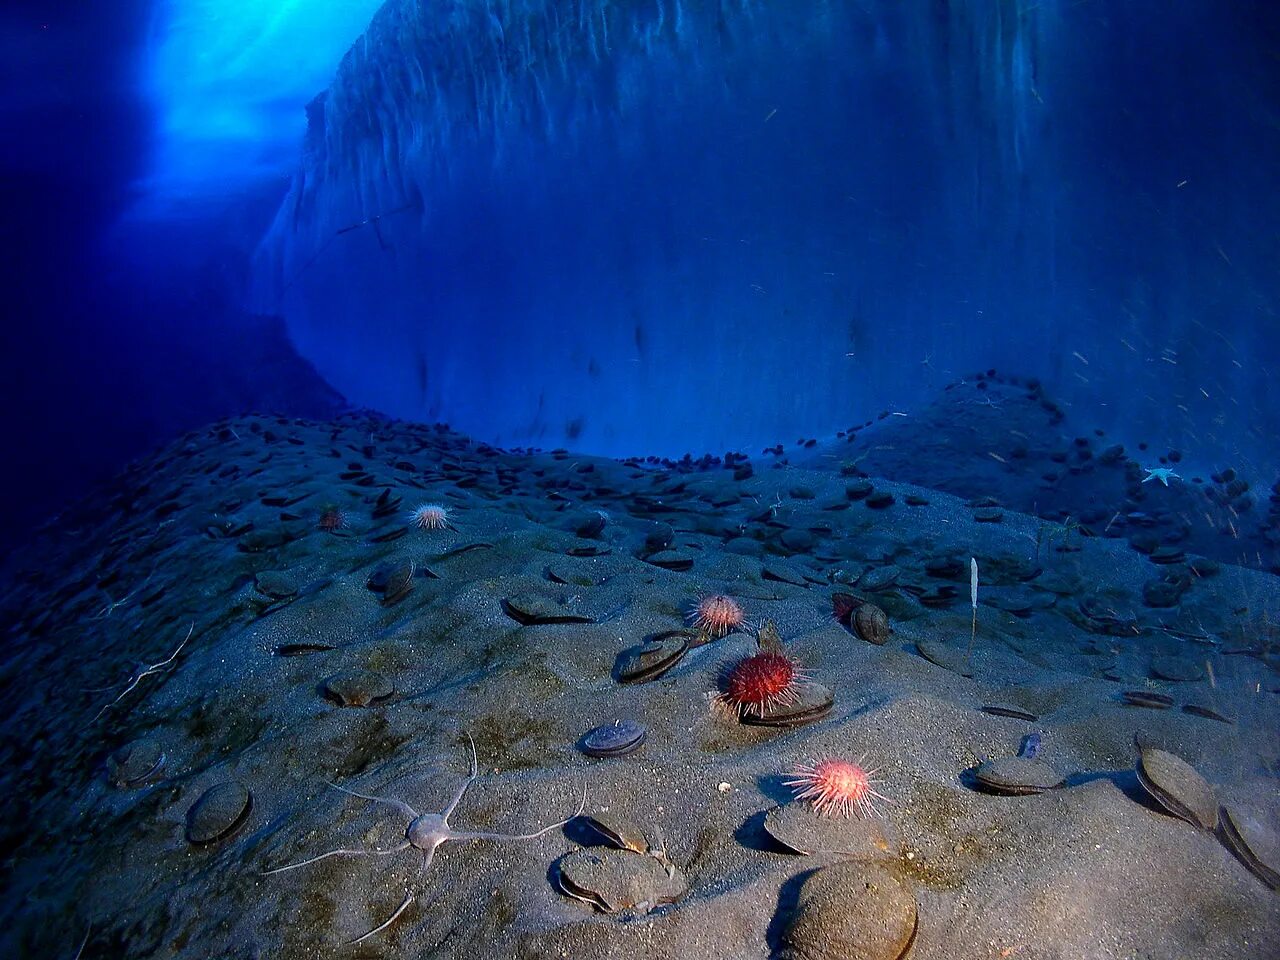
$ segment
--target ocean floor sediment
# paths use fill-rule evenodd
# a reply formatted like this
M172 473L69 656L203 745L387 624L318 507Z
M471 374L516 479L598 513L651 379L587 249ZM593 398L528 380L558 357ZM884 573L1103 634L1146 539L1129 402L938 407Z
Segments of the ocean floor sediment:
M64 515L12 565L4 601L3 848L0 953L10 956L129 957L897 957L1261 957L1280 940L1280 899L1270 885L1280 867L1280 577L1160 543L1148 550L982 499L874 477L832 445L789 464L761 458L678 464L491 448L444 429L348 414L326 423L256 416L227 420L176 441ZM826 759L846 759L871 773L874 811L819 817L786 781ZM794 668L787 691L754 707L727 684L736 664L764 650ZM423 871L429 817L447 811L450 831ZM711 621L696 610L707 597L730 597L743 617Z

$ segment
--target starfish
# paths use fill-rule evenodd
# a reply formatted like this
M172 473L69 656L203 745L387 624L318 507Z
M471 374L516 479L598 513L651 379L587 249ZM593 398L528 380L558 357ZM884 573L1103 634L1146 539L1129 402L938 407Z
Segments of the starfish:
M575 814L532 833L516 835L453 830L448 821L469 787L478 777L477 760L474 742L468 733L471 750L470 776L464 780L442 812L420 814L406 803L398 799L365 795L326 781L333 788L352 796L392 807L409 820L405 833L405 840L387 850L335 849L300 862L265 871L263 875L271 875L309 865L333 856L375 855L382 856L398 853L413 848L423 855L418 877L424 876L433 860L436 849L445 842L470 840L517 841L536 839L562 826L582 814L586 803L586 790L584 785L583 800ZM414 900L415 891L412 882L407 889L404 898L393 914L380 924L354 940L347 941L347 945L357 944L385 930L403 913Z
M1147 475L1142 482L1145 483L1158 478L1166 487L1169 486L1169 478L1181 479L1180 475L1176 474L1171 467L1158 467L1156 468L1142 468L1146 471Z

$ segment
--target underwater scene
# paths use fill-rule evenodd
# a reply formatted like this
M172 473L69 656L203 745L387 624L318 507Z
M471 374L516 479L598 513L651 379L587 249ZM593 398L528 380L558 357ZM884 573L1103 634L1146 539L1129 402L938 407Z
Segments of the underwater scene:
M1248 0L11 0L0 13L3 494L0 503L0 958L519 958L523 960L1267 960L1280 954L1280 3Z

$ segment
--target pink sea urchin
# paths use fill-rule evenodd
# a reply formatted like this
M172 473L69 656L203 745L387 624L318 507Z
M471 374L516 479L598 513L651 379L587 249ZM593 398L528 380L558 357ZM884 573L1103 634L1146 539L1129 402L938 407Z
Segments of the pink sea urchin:
M865 769L862 764L840 759L827 759L811 764L798 765L791 771L792 779L786 781L786 785L792 787L798 800L810 800L818 815L848 817L856 811L862 816L869 817L878 814L872 799L889 800L873 788L876 781L872 779L876 771Z
M694 627L709 636L718 638L742 627L744 620L743 608L729 596L717 594L704 597L698 603L690 615Z
M446 528L448 524L448 509L441 504L421 504L411 513L409 521L410 525L423 530L434 530Z

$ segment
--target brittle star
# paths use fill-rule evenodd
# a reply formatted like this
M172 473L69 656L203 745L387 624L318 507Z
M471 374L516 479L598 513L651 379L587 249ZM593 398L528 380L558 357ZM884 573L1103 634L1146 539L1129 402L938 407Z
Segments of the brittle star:
M183 640L168 658L152 665L140 665L127 686L114 700L104 706L89 723L95 723L105 712L116 704L135 688L147 676L160 671L173 662L190 638L194 629L194 621Z
M583 813L586 802L585 785L582 802L575 814L532 833L517 835L453 830L448 821L470 786L478 777L477 758L474 742L468 733L471 750L471 774L465 779L442 812L420 814L402 800L362 794L326 781L333 788L357 798L388 805L410 819L402 842L387 850L335 849L300 862L265 871L263 875L271 875L306 866L333 856L356 855L386 856L414 848L422 853L422 863L417 877L423 877L432 862L436 849L445 842L453 840L514 840L519 841L536 839L564 825ZM413 902L415 891L411 881L404 898L392 915L368 932L353 940L346 941L346 945L357 944L381 932L391 925Z

